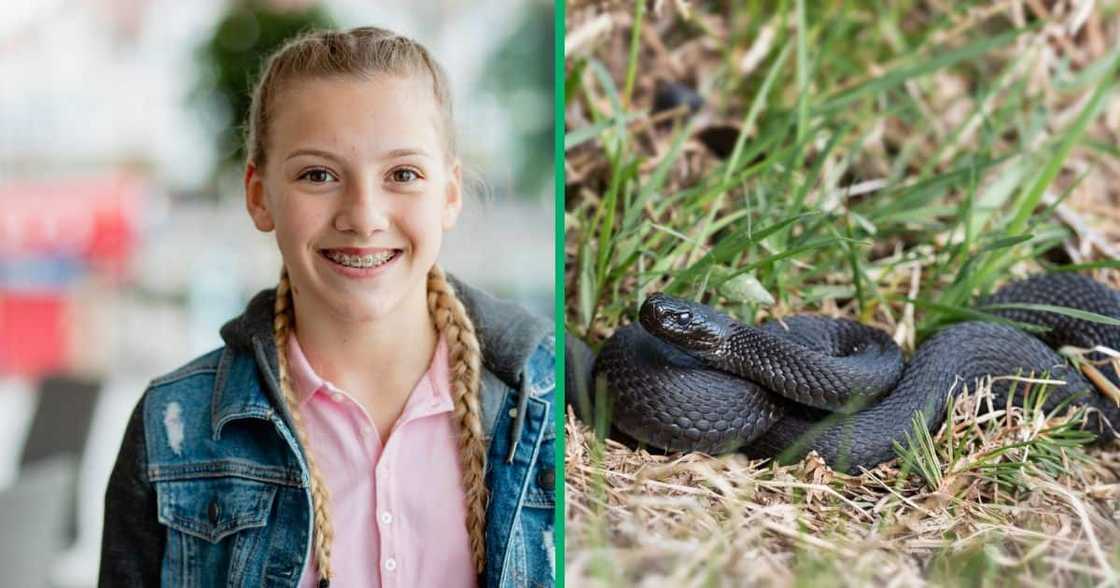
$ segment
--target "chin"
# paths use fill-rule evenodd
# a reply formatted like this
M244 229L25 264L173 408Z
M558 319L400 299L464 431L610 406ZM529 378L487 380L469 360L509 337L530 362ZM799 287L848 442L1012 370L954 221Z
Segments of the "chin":
M371 299L358 301L352 300L339 300L334 306L336 314L348 321L359 322L368 322L380 320L391 314L399 305L400 301L398 297L376 296Z

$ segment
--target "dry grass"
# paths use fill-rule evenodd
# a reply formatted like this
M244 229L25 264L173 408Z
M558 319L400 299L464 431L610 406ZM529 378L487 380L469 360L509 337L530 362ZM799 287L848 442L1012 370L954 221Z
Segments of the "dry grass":
M897 463L885 464L856 477L835 473L812 455L797 465L781 466L736 455L713 457L700 454L653 455L643 450L633 451L609 439L605 444L569 414L566 486L568 552L567 571L570 585L708 586L713 585L881 585L918 586L930 583L1017 583L1049 586L1115 584L1120 540L1120 452L1072 447L1063 451L1066 470L1057 476L1037 470L1024 449L1004 452L986 468L976 468L972 460L1009 446L1045 438L1070 417L1048 417L1013 407L978 418L976 410L987 396L985 386L952 408L952 437L965 458L946 469L936 489L917 476L900 475ZM1013 485L998 482L992 470L1009 464L1018 474ZM944 448L950 431L947 423L938 436L938 445Z
M1096 2L1085 12L1065 1L1005 1L965 8L933 0L912 3L904 20L856 2L848 21L811 25L805 40L816 69L798 72L797 20L746 8L663 0L637 12L634 2L573 2L568 8L568 136L595 128L567 150L567 331L595 345L628 320L644 294L670 286L754 320L807 311L854 318L887 329L909 351L949 316L914 299L965 307L977 292L1054 263L1112 262L1112 268L1094 268L1096 278L1120 286L1120 94L1108 94L1033 206L1015 195L1029 186L1103 82L1086 83L1120 42L1120 2ZM876 585L1117 585L1120 579L1120 444L1088 448L1062 441L1068 416L1014 408L978 417L986 386L961 400L931 445L939 456L931 476L890 463L858 476L838 475L814 457L783 467L738 456L658 455L598 439L569 413L567 427L566 492L566 576L571 586ZM773 305L731 299L718 288L673 282L750 218L757 228L807 210L825 216L841 238L750 272L778 299ZM825 108L829 99L1006 30L1023 32L965 65L932 69L835 110ZM648 114L658 80L682 81L701 90L709 101L699 113ZM716 127L747 128L742 160L731 165L700 144L699 132ZM803 243L793 235L719 262L731 268ZM920 188L977 161L996 161L926 197ZM752 117L752 103L783 47L790 52L769 94ZM813 44L851 26L853 43L814 55ZM1061 468L1055 470L1034 451L1055 446ZM1031 238L1008 246L998 240L1030 231ZM590 65L591 60L613 81L615 96ZM916 201L916 211L890 210L890 203ZM803 199L791 208L789 199L804 186ZM788 119L796 140L778 130ZM1018 210L1030 213L1015 233ZM741 179L721 188L724 173Z

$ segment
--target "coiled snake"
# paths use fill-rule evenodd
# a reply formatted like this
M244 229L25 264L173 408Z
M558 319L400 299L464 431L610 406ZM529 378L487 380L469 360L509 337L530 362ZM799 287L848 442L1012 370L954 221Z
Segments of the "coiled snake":
M873 467L896 456L892 445L913 431L913 417L920 410L928 429L935 432L943 420L949 395L974 386L978 378L992 376L993 406L1004 406L1015 381L997 376L1034 375L1065 382L1051 386L1042 409L1051 411L1064 402L1091 407L1086 426L1108 439L1120 428L1120 408L1055 351L1065 346L1120 350L1120 327L1044 310L1017 308L992 311L997 317L1044 328L1046 332L1031 334L1006 324L973 321L954 324L936 333L917 349L908 364L903 361L901 350L885 332L848 320L806 315L789 317L756 327L744 325L708 306L656 294L649 297L639 312L640 323L619 328L594 359L593 375L605 377L614 427L636 440L664 450L718 453L742 448L752 456L798 458L815 449L832 468L848 472ZM1011 283L980 302L986 305L1042 305L1062 306L1120 320L1120 293L1083 275L1055 273ZM1114 386L1120 386L1116 363L1100 362L1098 371ZM1107 357L1098 351L1087 355L1091 361ZM1012 401L1022 399L1022 383Z

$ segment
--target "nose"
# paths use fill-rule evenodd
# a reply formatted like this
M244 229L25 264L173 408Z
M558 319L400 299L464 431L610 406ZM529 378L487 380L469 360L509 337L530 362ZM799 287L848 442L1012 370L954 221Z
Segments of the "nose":
M343 232L355 233L363 237L372 236L376 231L386 230L389 226L389 216L387 208L387 202L378 185L374 180L370 178L350 183L342 196L334 221L335 228Z

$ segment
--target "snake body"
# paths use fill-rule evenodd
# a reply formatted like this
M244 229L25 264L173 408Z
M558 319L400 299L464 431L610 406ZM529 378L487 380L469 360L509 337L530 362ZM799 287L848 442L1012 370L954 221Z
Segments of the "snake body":
M1065 383L1050 385L1043 408L1049 412L1066 403L1091 407L1086 427L1109 439L1120 429L1120 407L1101 393L1055 350L1065 346L1120 350L1120 327L1034 308L1003 309L992 312L995 316L1047 329L1037 336L1005 324L975 321L957 323L938 332L918 348L908 364L886 332L848 320L809 315L795 316L754 327L742 324L708 306L654 294L643 305L637 323L616 330L594 361L593 374L605 377L615 427L636 440L666 450L718 453L741 449L754 456L798 459L814 449L835 469L849 472L878 465L895 457L894 444L913 432L913 420L920 410L926 428L934 432L944 419L949 396L974 387L979 378L992 376L993 406L1003 406L1013 391L1021 402L1024 383L1000 376L1042 376ZM1120 320L1120 293L1085 276L1058 273L1038 276L1007 285L980 303L1062 306ZM1112 385L1120 385L1115 363L1097 366ZM1105 358L1101 353L1090 353L1090 361Z

